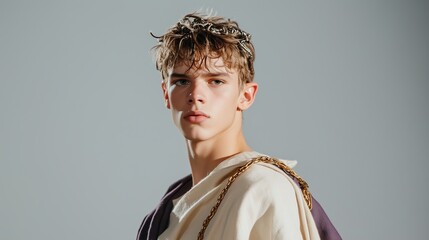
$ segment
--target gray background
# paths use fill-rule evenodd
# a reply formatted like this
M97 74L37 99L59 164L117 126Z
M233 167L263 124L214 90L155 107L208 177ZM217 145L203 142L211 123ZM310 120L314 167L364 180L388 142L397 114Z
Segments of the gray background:
M245 114L245 134L255 150L286 159L299 160L298 172L310 183L311 189L345 239L425 239L429 221L427 176L429 149L429 65L429 4L425 1L225 1L88 1L0 1L0 239L133 239L144 215L154 207L170 183L189 172L184 142L163 105L159 77L149 50L156 42L149 35L150 30L159 35L186 13L200 9L212 9L219 14L239 21L242 27L252 34L257 51L256 62L256 80L261 86L255 105Z

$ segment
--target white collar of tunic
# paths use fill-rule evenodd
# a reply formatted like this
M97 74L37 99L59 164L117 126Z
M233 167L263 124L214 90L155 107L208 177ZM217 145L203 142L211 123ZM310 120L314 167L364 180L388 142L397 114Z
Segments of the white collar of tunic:
M221 162L210 174L214 173L223 169L226 168L243 164L253 158L260 156L267 156L267 155L259 153L255 151L251 151L249 152L243 152L235 155ZM286 160L278 159L281 161L289 167L292 168L296 166L297 162L296 160Z
M223 161L213 170L204 178L198 183L191 188L191 190L186 193L182 196L174 200L173 199L174 208L172 212L175 215L180 218L184 216L189 209L194 205L198 203L204 195L210 194L210 192L215 191L216 186L218 186L221 182L227 178L228 174L234 169L244 164L251 159L260 156L268 156L254 151L250 151L248 152L243 152L235 155ZM291 168L292 168L297 164L297 160L284 160L278 159Z

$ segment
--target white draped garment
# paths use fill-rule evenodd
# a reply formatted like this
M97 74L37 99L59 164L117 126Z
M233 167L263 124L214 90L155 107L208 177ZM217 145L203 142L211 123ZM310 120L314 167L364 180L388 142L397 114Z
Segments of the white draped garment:
M259 163L253 165L234 181L205 232L205 239L210 240L214 239L225 240L245 240L249 239L256 240L280 239L289 240L316 240L320 239L316 226L310 211L304 199L300 188L289 176L275 166L264 163ZM211 209L215 204L220 193L225 186L229 177L236 168L243 165L251 159L263 155L256 152L242 152L222 162L206 177L194 186L180 198L173 201L174 207L171 213L169 226L158 238L162 240L167 239L172 240L183 239L187 240L196 239L204 221L209 214ZM292 167L296 165L296 161L282 160L287 166Z

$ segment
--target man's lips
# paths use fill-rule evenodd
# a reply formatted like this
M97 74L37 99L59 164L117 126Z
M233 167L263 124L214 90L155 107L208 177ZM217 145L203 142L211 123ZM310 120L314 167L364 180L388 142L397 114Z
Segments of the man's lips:
M207 114L201 111L189 111L184 115L184 119L185 119L192 123L199 123L203 121L208 118L211 118Z

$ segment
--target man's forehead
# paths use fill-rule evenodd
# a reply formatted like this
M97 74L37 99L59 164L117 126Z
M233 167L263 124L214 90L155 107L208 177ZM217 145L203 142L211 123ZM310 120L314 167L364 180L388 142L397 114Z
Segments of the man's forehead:
M174 72L174 74L193 75L209 74L234 75L235 72L236 74L236 70L227 67L222 58L207 58L206 61L201 62L197 62L193 64L189 63L181 63L177 64L172 68L168 69L168 75L171 76Z

